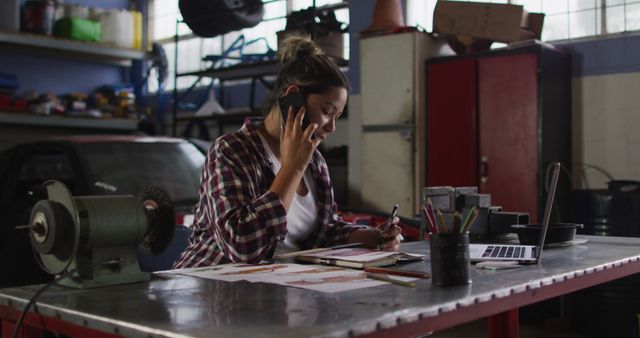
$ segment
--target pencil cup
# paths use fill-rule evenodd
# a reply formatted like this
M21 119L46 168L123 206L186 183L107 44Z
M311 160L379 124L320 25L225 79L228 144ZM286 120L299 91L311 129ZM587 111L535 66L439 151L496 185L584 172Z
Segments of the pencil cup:
M433 285L442 286L466 285L471 283L470 272L469 238L468 233L458 234L443 233L441 234L431 234L429 238L431 265L431 277Z

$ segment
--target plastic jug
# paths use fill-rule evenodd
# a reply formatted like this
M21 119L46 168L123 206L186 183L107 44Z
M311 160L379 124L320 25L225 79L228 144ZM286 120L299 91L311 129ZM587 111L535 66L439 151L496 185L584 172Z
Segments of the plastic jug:
M133 19L131 14L128 10L114 9L109 9L100 14L100 21L102 28L102 35L101 42L114 45L118 47L127 48L132 48L133 44Z
M136 49L142 49L142 16L141 12L137 11L131 11L132 21L133 19L133 25L132 36L133 42L132 47Z

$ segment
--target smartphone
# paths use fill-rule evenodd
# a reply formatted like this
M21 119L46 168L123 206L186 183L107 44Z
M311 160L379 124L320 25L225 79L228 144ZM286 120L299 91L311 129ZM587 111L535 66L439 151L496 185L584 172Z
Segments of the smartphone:
M279 102L283 126L286 120L289 108L292 106L294 115L295 116L301 107L305 106L305 99L301 92L299 91L279 98ZM309 116L309 112L307 111L303 119L302 124L302 129L305 130L309 126L310 122ZM312 136L312 139L315 138L315 132Z

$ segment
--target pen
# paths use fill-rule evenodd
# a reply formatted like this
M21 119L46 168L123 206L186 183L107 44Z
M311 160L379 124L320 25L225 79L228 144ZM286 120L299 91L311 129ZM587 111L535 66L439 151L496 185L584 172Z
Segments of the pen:
M387 232L388 231L396 216L398 211L398 204L394 205L389 217L385 223L381 231L381 233ZM380 236L376 250L380 250L383 240L383 238L381 234Z
M382 274L372 273L366 273L366 277L369 278L381 281L384 281L393 284L408 287L415 287L415 283L413 282L409 282L396 279L390 278L387 276Z
M385 224L382 231L385 232L389 230L389 228L396 216L398 211L398 204L394 205L390 215Z
M376 273L380 273L388 275L393 275L426 279L430 278L430 274L422 272L416 271L402 270L386 268L376 267L364 268L364 272Z

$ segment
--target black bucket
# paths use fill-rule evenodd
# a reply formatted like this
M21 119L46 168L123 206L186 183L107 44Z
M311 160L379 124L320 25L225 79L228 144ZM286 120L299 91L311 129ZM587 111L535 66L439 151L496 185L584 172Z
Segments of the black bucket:
M593 338L613 337L620 338L638 338L638 316L640 312L640 273L577 292L571 295L573 311L573 323L577 330L586 337Z
M574 324L578 330L586 336L592 338L609 337L632 338L638 338L638 314L640 314L640 273L577 292L571 295L575 314ZM636 181L624 181L618 180L608 182L609 189L587 190L575 190L575 222L584 223L584 228L577 232L582 234L608 236L640 237L640 183Z

